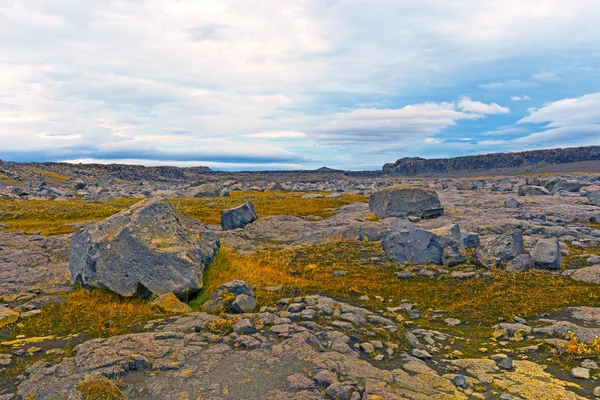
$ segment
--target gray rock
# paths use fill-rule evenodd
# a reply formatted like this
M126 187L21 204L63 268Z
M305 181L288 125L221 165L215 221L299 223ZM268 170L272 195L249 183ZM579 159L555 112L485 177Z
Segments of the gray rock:
M522 254L509 261L506 267L506 271L511 272L526 272L534 267L533 261L529 255Z
M523 238L521 232L514 230L512 232L500 235L492 242L488 248L490 253L502 262L507 262L524 253L524 249Z
M459 225L454 225L429 231L418 228L408 221L397 219L391 224L390 228L382 234L382 246L388 259L397 262L411 262L417 264L441 264L444 260L450 265L454 265L453 263L464 261L464 249L462 245L462 240ZM453 247L454 249L447 252L444 259L443 252L446 247Z
M241 228L254 221L258 218L253 205L250 201L233 209L221 210L221 226L223 230L229 230Z
M501 369L506 370L512 370L513 368L513 362L511 358L507 357L500 361L499 366Z
M574 180L567 180L565 181L561 181L556 183L552 188L551 193L554 195L560 192L567 192L574 193L579 192L583 185L581 182Z
M480 239L478 234L477 233L467 232L462 232L461 234L464 247L468 249L475 248L479 246L480 246Z
M180 213L168 201L161 199L150 199L142 201L123 211L101 222L90 225L76 233L72 238L70 262L70 270L74 282L83 286L105 288L124 296L140 295L144 297L172 292L181 297L197 291L202 287L202 273L206 265L210 264L219 248L220 243L218 237L199 222Z
M417 349L416 348L412 350L411 353L413 356L418 358L427 360L432 358L432 355L426 351L425 350Z
M435 218L443 215L444 211L438 196L436 192L431 190L413 187L393 187L373 193L370 197L369 202L369 206L372 212L380 219L392 217L398 217L415 216L423 218Z
M592 266L582 268L575 271L571 276L571 277L577 281L585 282L590 283L596 283L596 284L600 283L600 264Z
M530 252L531 257L534 263L534 267L540 269L558 270L561 266L562 260L559 242L557 238L551 238L547 239L540 239Z
M545 188L540 186L520 186L518 190L518 196L535 195L548 195L552 194Z
M233 310L238 313L249 313L253 312L256 306L256 302L255 298L245 294L239 294L233 302L232 305Z
M586 195L587 198L590 203L591 204L595 206L600 206L600 190L595 190L593 191L588 191Z
M466 379L464 375L456 375L453 380L454 385L460 388L467 388L468 386L467 380Z
M600 397L600 386L598 386L593 389L593 395L596 397Z
M578 379L589 379L590 377L590 373L589 369L584 368L580 367L576 367L571 370L571 376Z
M504 204L505 208L514 209L520 208L521 205L516 199L512 198L509 200L504 201Z
M232 328L233 328L234 332L240 335L251 334L253 334L257 332L257 330L254 326L249 319L241 319L233 324Z

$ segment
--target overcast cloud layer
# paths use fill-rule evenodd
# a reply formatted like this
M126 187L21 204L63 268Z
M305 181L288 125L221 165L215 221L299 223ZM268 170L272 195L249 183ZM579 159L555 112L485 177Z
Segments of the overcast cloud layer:
M139 0L121 1L99 0L0 0L0 159L22 161L124 162L152 165L207 165L217 169L262 169L330 167L352 169L373 169L404 156L445 157L497 151L514 151L540 148L600 144L600 2L593 0L429 0L409 1L303 0L189 1Z

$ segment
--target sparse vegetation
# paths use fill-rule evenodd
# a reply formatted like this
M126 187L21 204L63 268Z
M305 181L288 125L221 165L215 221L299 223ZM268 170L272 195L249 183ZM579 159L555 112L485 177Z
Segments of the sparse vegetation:
M584 342L579 341L575 334L573 332L569 332L569 342L566 347L565 352L571 356L576 358L591 357L600 357L600 337L596 337L588 344Z
M52 182L59 183L69 181L70 177L63 175L57 173L52 171L36 168L35 168L31 171L38 175L42 178L50 182Z
M26 337L64 336L83 333L89 337L104 337L131 332L135 328L147 321L162 316L148 302L138 299L127 299L102 290L76 289L65 295L65 302L46 306L41 314L22 320L21 327L14 325L10 327L7 335L10 339L22 334Z
M8 176L2 171L0 171L0 182L1 182L12 185L17 185L22 184L22 182L11 178Z
M81 199L72 199L64 201L46 200L0 201L0 223L8 225L8 229L14 231L39 232L44 235L51 235L75 232L80 228L72 225L82 222L104 219L140 201L140 199L127 199L122 198L107 202L88 202ZM303 193L271 192L233 192L230 197L170 199L176 208L185 214L201 221L206 224L220 224L220 210L237 206L247 201L252 201L259 216L277 215L282 214L304 217L314 215L325 218L336 214L335 208L354 202L367 202L367 196L347 195L342 199L329 199L325 198L307 199L302 199Z
M118 380L100 379L95 380L90 380L78 383L77 387L85 400L118 400L125 399L125 394L120 389L122 382Z
M183 213L199 220L206 224L220 224L220 210L238 206L248 201L252 201L259 217L284 214L299 217L306 217L310 215L326 218L336 214L335 208L355 202L368 202L368 196L353 195L347 194L342 199L328 198L301 198L306 193L299 193L276 191L266 192L232 192L229 197L205 198L207 197L193 198L170 199L172 203Z
M136 203L140 199L116 199L110 202L87 202L82 199L73 199L65 201L46 200L0 201L0 223L8 225L8 229L14 231L39 232L44 235L50 235L74 232L79 229L71 224L81 222L104 219Z
M383 261L384 257L379 242L355 242L334 241L320 245L305 246L295 250L282 251L264 250L254 254L240 254L224 248L220 251L215 261L205 272L205 288L200 297L191 302L192 307L197 308L222 284L233 279L242 279L257 286L257 299L262 304L270 304L281 297L296 296L319 293L355 303L361 295L369 295L372 299L367 305L381 309L382 303L372 297L376 296L394 300L394 305L406 298L423 309L440 309L456 318L489 326L497 321L499 317L511 318L515 315L530 316L572 305L596 305L598 300L597 289L595 285L576 282L564 277L537 271L522 273L510 273L495 270L490 278L463 280L456 279L436 280L428 279L400 280L394 276L395 268L388 262L374 264L371 260L374 256ZM283 285L282 292L266 292L263 287ZM339 277L332 276L335 270L348 270L346 275Z

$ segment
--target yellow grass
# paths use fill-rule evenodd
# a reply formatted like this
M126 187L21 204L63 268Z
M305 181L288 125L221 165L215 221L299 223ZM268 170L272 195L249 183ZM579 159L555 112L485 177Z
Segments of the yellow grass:
M573 281L567 278L535 271L519 274L495 271L492 278L464 280L452 279L441 280L431 279L399 280L394 275L395 269L387 262L382 265L374 265L367 261L374 257L384 258L380 243L351 242L337 241L319 245L302 247L296 250L282 251L265 250L254 254L239 254L227 249L221 249L214 263L205 271L205 287L201 296L190 304L197 309L220 285L233 279L242 279L257 287L257 299L260 305L269 305L281 297L320 294L357 303L359 296L368 295L372 300L375 295L394 300L390 305L398 305L401 299L408 299L422 309L444 309L448 314L466 321L477 321L488 325L497 322L498 317L511 318L516 315L530 316L572 305L597 305L598 297L596 286ZM267 292L264 287L283 285L283 292ZM345 276L337 277L332 276L335 270L349 271ZM380 309L381 302L373 300L366 304Z
M123 198L105 202L89 202L82 199L71 199L63 201L49 200L0 201L0 223L8 225L8 229L14 231L39 232L44 235L51 235L75 232L79 229L71 224L95 220L102 220L140 201L140 199L128 199ZM335 208L354 202L360 201L364 202L368 200L366 196L350 195L345 195L343 199L328 199L324 198L310 199L302 199L303 193L269 192L233 192L230 197L208 198L187 198L170 200L180 211L207 224L219 224L221 210L234 207L242 204L247 201L252 201L259 216L278 215L283 214L302 217L313 215L326 218L336 214Z

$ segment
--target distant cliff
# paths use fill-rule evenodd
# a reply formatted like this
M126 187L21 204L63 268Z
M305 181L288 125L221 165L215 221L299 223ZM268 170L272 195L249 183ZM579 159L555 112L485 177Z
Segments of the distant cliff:
M384 164L382 172L392 176L408 176L481 172L499 169L521 169L525 167L534 167L555 164L565 164L579 162L600 160L600 146L539 150L511 153L499 153L451 158L433 159L426 159L417 157L400 159L393 163Z

